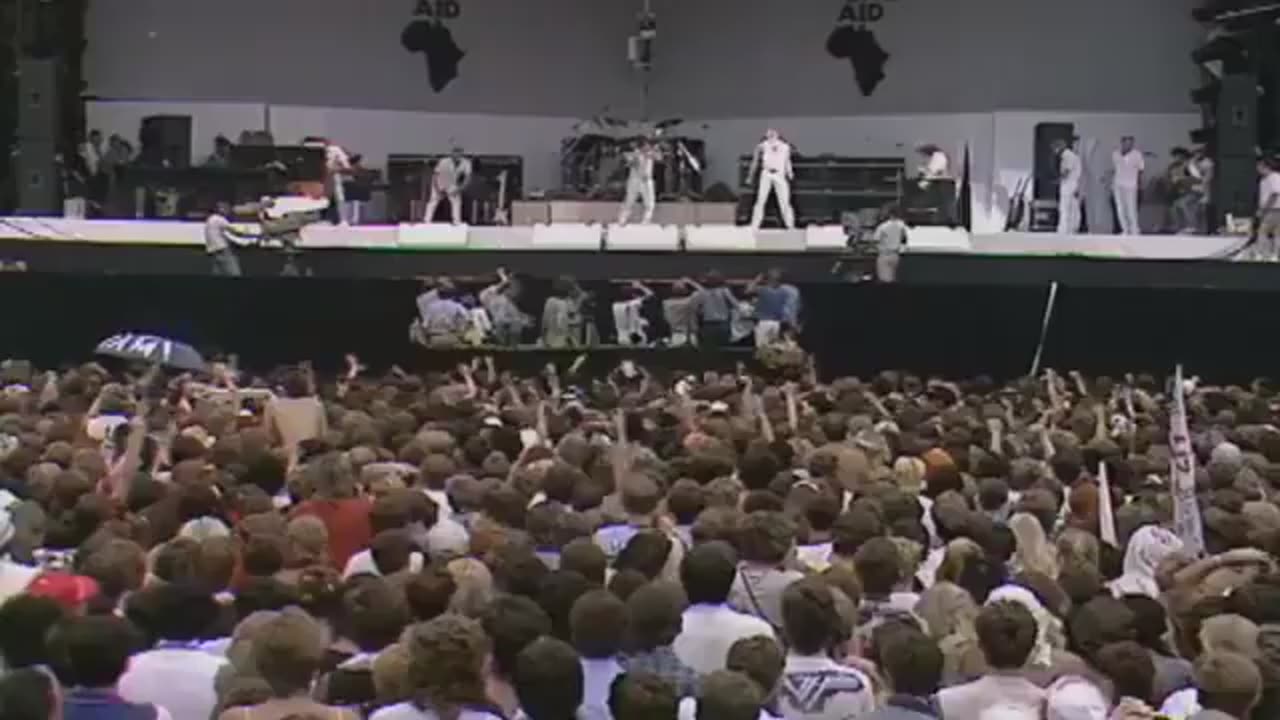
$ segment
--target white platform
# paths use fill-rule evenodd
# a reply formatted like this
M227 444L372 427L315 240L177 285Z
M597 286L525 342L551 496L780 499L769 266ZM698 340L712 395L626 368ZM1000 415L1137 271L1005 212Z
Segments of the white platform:
M678 251L680 247L680 228L674 225L610 225L607 229L605 237L605 248L609 250L628 251Z
M515 227L473 227L442 224L420 224L343 227L317 224L302 229L303 247L396 250L452 250L637 251L680 252L681 246L689 252L839 252L845 248L843 231L837 226L812 227L801 230L758 230L732 225L632 225L610 228L598 224L566 223ZM913 227L907 252L942 252L999 255L1060 255L1136 259L1187 260L1219 257L1242 242L1242 238L1222 236L1153 235L1137 236L1099 235L1068 235L1017 232L973 235L961 229ZM0 240L179 246L204 246L202 222L103 220L75 220L60 218L0 217ZM256 231L255 225L243 225L245 231Z

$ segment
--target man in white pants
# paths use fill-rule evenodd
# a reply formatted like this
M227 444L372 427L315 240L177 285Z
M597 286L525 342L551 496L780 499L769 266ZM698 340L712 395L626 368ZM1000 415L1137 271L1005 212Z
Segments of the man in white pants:
M1112 161L1112 191L1118 223L1122 235L1141 235L1141 230L1138 211L1138 191L1141 184L1141 176L1145 169L1145 164L1142 152L1135 148L1134 136L1123 136L1119 149L1113 152Z
M1067 144L1064 140L1054 140L1053 146L1059 165L1059 218L1057 232L1063 234L1073 234L1079 231L1081 221L1080 186L1082 175L1082 163L1080 157Z
M762 224L766 205L771 193L776 193L783 222L788 229L794 228L795 222L793 209L791 204L790 183L794 176L791 160L791 145L781 138L777 130L771 128L766 131L764 140L757 145L747 180L749 185L755 178L757 167L761 170L751 222L751 228L756 231Z
M451 154L440 159L435 166L432 179L431 191L425 213L424 222L433 223L434 216L442 195L447 196L451 207L451 220L454 225L462 224L462 213L461 194L472 174L472 162L464 156L462 148L454 147Z
M336 143L326 140L325 145L327 190L332 203L337 212L339 223L343 225L349 224L349 219L347 215L348 208L345 197L345 183L349 176L351 165L350 157L344 149Z
M638 202L643 202L643 211L642 224L651 224L656 206L656 195L654 183L654 166L660 154L646 137L633 149L625 154L628 173L624 200L618 218L618 225L624 225L628 223L634 207Z

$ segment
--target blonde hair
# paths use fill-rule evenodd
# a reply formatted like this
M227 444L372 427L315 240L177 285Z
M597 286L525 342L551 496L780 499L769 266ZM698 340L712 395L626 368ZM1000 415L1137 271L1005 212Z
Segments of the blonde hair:
M1008 525L1016 540L1015 561L1020 571L1038 573L1056 581L1059 573L1057 550L1049 541L1040 523L1033 515L1026 513L1016 513L1010 519Z
M1199 638L1205 653L1231 652L1251 658L1257 658L1259 654L1258 640L1260 629L1256 624L1241 615L1233 614L1222 614L1205 619L1202 624Z
M897 459L893 464L892 471L894 481L901 490L913 495L917 495L922 491L924 484L924 479L927 467L924 461L918 458L905 456Z
M450 604L450 611L470 617L478 617L488 604L494 593L492 575L488 567L475 558L458 558L449 562L446 567L457 587Z

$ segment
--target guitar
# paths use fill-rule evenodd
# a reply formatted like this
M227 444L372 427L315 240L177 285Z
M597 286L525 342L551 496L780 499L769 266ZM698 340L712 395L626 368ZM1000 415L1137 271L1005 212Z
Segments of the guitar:
M493 222L497 225L510 225L510 219L506 200L508 171L504 169L499 176L499 187L496 206L493 215Z

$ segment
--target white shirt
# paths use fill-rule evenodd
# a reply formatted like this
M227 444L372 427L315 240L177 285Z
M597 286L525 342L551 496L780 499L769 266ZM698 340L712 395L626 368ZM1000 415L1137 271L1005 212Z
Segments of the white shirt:
M751 615L737 612L724 605L697 604L689 607L682 615L682 630L673 643L673 648L678 658L686 665L701 675L725 669L727 654L731 646L740 639L758 636L775 637L773 629L767 622Z
M1114 187L1131 188L1136 188L1139 183L1141 173L1145 170L1145 162L1142 153L1135 148L1126 153L1116 150L1113 154L1112 160L1113 164L1113 183Z
M812 572L823 572L830 567L830 559L834 545L830 542L811 545L800 545L796 547L796 559Z
M92 176L97 174L101 165L102 154L94 143L86 142L80 146L80 154L84 161L89 175Z
M942 689L937 696L944 717L948 720L981 720L983 711L993 705L1007 705L1030 711L1032 717L1038 717L1045 697L1045 691L1018 675L988 675L969 683Z
M175 718L211 718L217 700L213 683L219 669L228 664L228 660L203 651L197 642L189 647L162 647L137 654L131 658L128 669L119 681L118 692L123 699L137 703L150 703L167 708Z
M1259 183L1259 209L1265 209L1270 202L1274 210L1280 210L1280 172L1272 171L1262 176Z
M350 168L350 161L349 157L343 148L335 144L330 144L326 146L326 167L330 172L337 171L346 170Z
M381 575L372 556L372 552L369 548L350 556L343 572L342 579L346 580L358 574L365 574L377 576ZM421 552L412 552L409 559L408 568L411 572L417 573L422 569L424 562Z
M371 715L369 720L439 720L439 716L434 712L428 709L421 709L409 701L381 708ZM457 720L502 720L498 716L488 712L463 708L457 717Z
M921 175L926 178L944 178L948 176L949 170L949 162L945 153L940 150L931 153L926 163L921 169Z
M679 702L677 720L696 720L697 708L697 699L693 697L685 697ZM757 720L778 720L780 719L770 713L766 709L761 709Z
M206 246L206 252L210 254L227 250L232 244L230 239L231 235L229 231L231 224L227 218L215 212L207 218L204 224L204 235Z
M785 720L847 720L872 711L876 707L871 681L860 671L840 664L825 656L807 656L788 654L780 684L777 709Z
M644 182L652 181L656 155L652 150L648 151L637 149L626 154L629 170L629 180L636 180Z
M617 676L623 674L624 670L614 658L600 659L582 658L580 661L583 673L583 694L582 703L577 713L578 720L612 720L609 704L612 684Z
M1065 148L1059 156L1061 185L1066 186L1073 187L1078 187L1081 179L1082 171L1082 165L1079 156L1069 148Z
M756 147L760 157L764 173L782 173L789 177L792 173L791 158L791 147L786 141L779 140L764 140Z
M31 567L19 564L6 559L0 559L0 604L12 597L22 594L41 571L40 567Z
M460 190L472 173L472 163L468 158L462 157L456 159L452 156L447 156L440 159L437 163L434 170L434 186L438 189L450 192L456 192Z
M1193 687L1177 691L1169 696L1160 708L1160 713L1178 720L1189 718L1202 710L1198 700L1198 690Z

